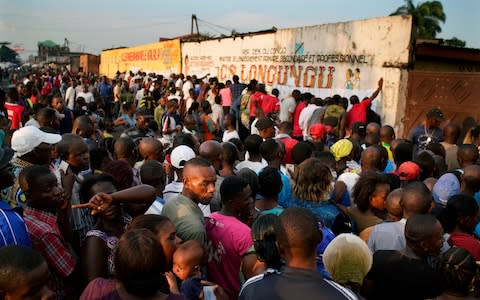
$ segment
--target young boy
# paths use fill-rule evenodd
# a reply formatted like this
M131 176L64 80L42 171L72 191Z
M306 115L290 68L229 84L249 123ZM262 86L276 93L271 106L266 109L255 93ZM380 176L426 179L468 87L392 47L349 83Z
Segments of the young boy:
M0 249L0 299L9 299L13 300L28 299L35 299L50 300L54 299L55 294L47 285L49 280L50 274L46 261L39 253L29 248L22 246L8 246Z
M179 291L175 277L171 272L167 273L167 279L172 293L180 293L190 300L198 300L203 287L201 283L202 277L201 269L206 257L206 252L202 244L195 240L188 240L178 247L173 256L173 273L182 281Z
M225 130L223 134L222 142L227 142L232 139L237 138L235 139L240 139L237 131L236 130L236 118L234 114L226 114L223 121L223 126Z
M57 186L57 178L47 167L41 166L31 166L22 170L19 177L20 186L26 197L27 202L27 206L24 210L24 218L34 249L40 253L46 260L53 278L53 284L52 288L60 299L70 294L68 280L71 279L76 263L75 255L70 245L65 237L69 236L70 225L68 221L69 204L62 196L63 190Z
M55 170L57 178L65 177L57 183L65 190L67 198L71 199L71 204L80 204L79 194L78 194L80 186L79 182L86 176L91 175L90 166L89 149L87 143L80 136L72 134L64 134L61 141L56 146L58 155L61 160L59 168ZM73 232L73 241L74 248L79 250L85 238L86 233L94 228L95 223L93 218L87 209L76 209L71 211L70 221Z
M149 160L144 162L140 169L140 177L143 184L147 184L155 188L156 194L155 200L144 214L155 214L160 215L165 202L162 198L163 194L165 178L165 172L161 163L155 160Z

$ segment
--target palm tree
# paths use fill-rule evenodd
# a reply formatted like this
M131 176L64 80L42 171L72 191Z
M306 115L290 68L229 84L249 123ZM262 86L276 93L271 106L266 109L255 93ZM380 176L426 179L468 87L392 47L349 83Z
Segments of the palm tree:
M413 19L413 23L416 29L416 34L417 38L426 39L436 39L436 34L441 32L441 28L440 23L444 23L446 19L446 16L443 10L443 7L440 1L428 1L419 3L415 6L412 0L405 0L405 4L397 8L397 10L390 15L412 15Z

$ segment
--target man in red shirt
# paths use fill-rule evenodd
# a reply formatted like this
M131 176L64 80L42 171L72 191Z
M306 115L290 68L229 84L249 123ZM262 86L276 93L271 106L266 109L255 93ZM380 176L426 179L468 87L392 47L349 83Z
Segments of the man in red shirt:
M353 124L357 122L361 122L366 123L367 119L366 113L368 108L372 102L377 96L382 89L383 85L383 77L378 82L378 87L376 91L368 98L363 99L361 103L356 95L350 96L350 102L352 105L351 109L347 113L346 124L348 128L351 128Z
M273 89L272 91L272 95L266 94L263 96L261 108L267 116L274 114L276 115L279 111L280 107L280 103L278 97L278 89Z
M22 125L22 116L24 109L24 107L18 103L19 99L19 95L17 90L14 88L10 88L8 91L8 102L4 104L4 106L7 111L8 118L11 122L11 127L10 129L14 130L18 129L23 126Z
M250 97L249 106L250 118L251 124L256 117L256 109L258 108L262 108L263 99L266 94L265 87L266 86L262 84L258 84L255 89L255 91Z
M299 125L299 121L300 115L302 111L307 105L313 97L314 96L310 93L305 93L300 96L301 102L297 104L297 105L294 111L293 118L293 128L292 137L300 141L303 141L303 134L302 130Z

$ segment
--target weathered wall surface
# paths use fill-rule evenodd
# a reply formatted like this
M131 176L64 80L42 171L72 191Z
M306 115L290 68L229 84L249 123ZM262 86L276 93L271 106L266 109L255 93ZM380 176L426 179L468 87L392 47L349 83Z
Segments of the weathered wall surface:
M130 48L102 51L101 55L100 74L113 77L117 71L124 72L141 70L148 73L150 72L154 72L158 74L168 75L172 73L179 73L181 69L180 48L180 40L172 40L170 41L164 41Z
M404 107L407 77L404 69L409 62L412 26L410 17L395 16L339 23L280 30L275 33L197 42L182 43L182 71L186 74L194 74L202 76L208 73L224 81L236 74L245 82L253 78L270 86L279 88L282 94L288 93L295 88L311 92L317 96L324 97L337 93L348 96L355 94L361 97L370 95L376 87L377 81L380 77L384 77L384 93L378 97L380 101L376 103L376 110L381 113L385 122L397 126L401 126L401 116L405 111L398 108Z
M111 77L118 71L140 70L165 74L182 72L187 75L203 76L207 74L218 77L221 82L231 78L236 73L244 83L254 78L272 88L279 88L282 97L296 88L323 98L337 93L347 97L355 94L361 98L370 95L375 89L379 78L384 77L384 91L374 103L374 109L382 115L383 121L399 129L405 108L407 82L406 67L410 58L412 21L410 17L394 16L281 30L274 33L196 42L189 42L180 44L179 40L162 42L124 49L102 51L101 58L100 73Z

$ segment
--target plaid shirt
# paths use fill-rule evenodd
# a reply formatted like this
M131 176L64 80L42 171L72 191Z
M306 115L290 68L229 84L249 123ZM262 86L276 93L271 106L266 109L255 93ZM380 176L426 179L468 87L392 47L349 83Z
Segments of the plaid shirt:
M58 296L65 295L66 291L63 282L63 278L68 277L74 270L76 262L74 255L70 250L59 229L57 223L57 219L55 215L50 213L32 208L27 206L24 210L24 220L31 240L34 248L37 251L45 258L52 273L54 289Z

